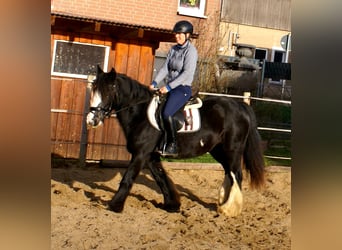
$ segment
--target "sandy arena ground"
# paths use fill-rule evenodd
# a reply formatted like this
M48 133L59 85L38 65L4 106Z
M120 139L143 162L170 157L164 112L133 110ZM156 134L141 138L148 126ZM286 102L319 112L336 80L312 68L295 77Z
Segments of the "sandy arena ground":
M209 249L291 249L291 169L283 167L268 167L266 173L266 188L261 191L250 190L248 178L243 181L244 208L240 216L233 218L228 218L217 213L217 207L218 191L223 180L223 171L219 169L218 164L204 165L200 169L188 164L170 163L165 163L164 166L179 191L181 198L181 211L177 213L169 213L159 208L156 204L164 202L158 186L154 181L148 170L143 170L138 177L126 201L123 213L115 213L108 210L106 205L118 188L124 169L119 167L104 168L96 164L90 164L85 168L65 162L51 168L51 249L101 249L105 250L118 249Z

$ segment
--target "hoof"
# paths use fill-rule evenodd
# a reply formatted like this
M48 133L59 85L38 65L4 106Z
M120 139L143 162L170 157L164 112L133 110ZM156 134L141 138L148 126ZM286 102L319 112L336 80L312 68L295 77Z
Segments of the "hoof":
M115 213L119 213L123 211L123 205L119 204L115 204L114 202L111 202L107 205L109 205L109 209L112 211L117 212Z
M228 217L235 217L241 214L242 210L242 204L233 204L229 202L228 202L223 205L218 207L218 213L222 214Z
M181 204L165 204L163 207L165 210L171 213L178 213L180 210L179 211L180 205Z
M241 214L242 210L243 202L243 197L240 189L238 185L234 174L231 171L231 175L233 179L233 184L230 190L230 191L229 195L226 194L226 190L225 189L226 185L223 185L220 190L219 195L219 203L218 212L223 214L228 217L235 217ZM225 197L228 197L228 200L225 200Z
M164 210L171 213L176 213L180 212L180 204L162 204L160 203L156 205L156 207Z

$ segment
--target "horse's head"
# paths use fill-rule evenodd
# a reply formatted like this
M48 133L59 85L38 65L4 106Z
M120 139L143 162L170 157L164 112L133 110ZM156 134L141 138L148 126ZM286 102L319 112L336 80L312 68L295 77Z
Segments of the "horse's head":
M90 97L90 111L87 116L87 125L89 126L96 127L102 124L105 117L110 115L113 107L113 97L114 99L116 85L115 84L116 73L113 67L110 72L106 73L97 65L97 70L96 77L92 85Z

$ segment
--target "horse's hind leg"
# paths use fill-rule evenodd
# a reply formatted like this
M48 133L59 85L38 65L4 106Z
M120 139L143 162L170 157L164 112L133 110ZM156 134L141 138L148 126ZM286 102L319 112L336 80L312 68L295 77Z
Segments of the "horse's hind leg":
M160 161L160 157L158 154L152 153L151 156L151 160L148 164L150 170L156 182L160 188L162 193L163 193L164 199L164 204L163 208L168 211L171 212L178 212L180 207L180 200L179 195L172 181L168 176L163 167Z
M119 188L117 192L109 203L109 207L112 211L117 212L121 212L123 209L125 201L133 184L133 183L140 171L143 163L145 161L143 161L137 157L133 157L131 161L127 168L126 172L125 172L120 184Z
M242 210L243 202L243 198L242 193L240 187L237 182L236 177L232 171L230 171L230 177L229 174L225 174L225 178L223 183L219 191L219 203L218 212L219 212L226 215L226 216L233 217L238 215L241 214Z
M243 198L241 190L242 177L241 162L241 157L235 152L231 151L226 153L222 146L223 145L218 145L210 152L215 159L223 165L225 171L225 175L224 180L220 189L219 190L219 195L218 204L219 202L218 212L230 217L234 217L242 213Z

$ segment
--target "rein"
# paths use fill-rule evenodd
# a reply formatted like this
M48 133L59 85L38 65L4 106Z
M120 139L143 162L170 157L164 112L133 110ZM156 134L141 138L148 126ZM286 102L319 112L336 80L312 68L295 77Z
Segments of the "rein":
M133 105L129 105L113 112L112 106L111 104L109 109L107 109L99 107L90 107L90 112L103 111L105 116L106 117L110 117L111 113L115 114L115 115L120 112L128 109L137 105L147 102L151 100L145 100L138 102ZM154 92L154 95L161 95L161 94L157 88ZM113 89L114 89L118 86L115 84L112 85ZM119 92L115 91L116 95L116 99L118 99L118 93Z
M113 109L112 110L111 105L109 109L107 109L99 107L90 107L90 112L103 111L105 113L105 117L110 117L111 113L116 114L120 112L128 109L137 105L148 102L150 100L144 100L139 102L138 102L133 105L129 105L118 110L116 110L113 112L112 113Z

